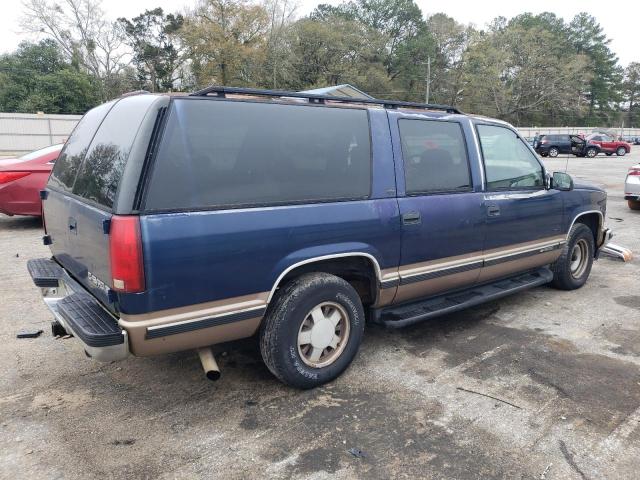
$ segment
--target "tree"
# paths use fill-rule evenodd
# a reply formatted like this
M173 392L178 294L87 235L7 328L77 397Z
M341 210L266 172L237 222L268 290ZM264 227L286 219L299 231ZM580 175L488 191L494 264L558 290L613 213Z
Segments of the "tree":
M22 42L15 53L0 57L0 110L6 112L30 112L43 111L47 113L67 113L82 114L95 105L98 101L92 79L85 73L79 71L72 65L66 62L56 43L48 38L36 44Z
M98 80L99 96L103 101L123 93L114 88L122 82L118 77L126 67L128 53L123 47L123 32L118 23L107 20L101 6L101 0L26 0L24 4L25 12L22 21L22 26L26 31L40 36L44 35L56 42L67 61L81 68Z
M268 14L263 6L251 4L246 0L205 0L191 13L185 19L185 25L180 34L184 42L191 60L191 67L197 84L201 86L213 83L228 85L255 85L260 81L261 67L264 62L265 35L268 27Z
M125 32L125 43L133 50L133 63L136 69L141 89L148 89L153 92L173 90L175 82L179 80L182 74L181 67L184 61L178 39L177 33L183 25L184 19L182 15L169 14L165 15L162 8L150 9L130 20L123 18L118 19Z
M624 89L624 97L628 105L628 127L634 127L640 125L640 119L638 113L640 109L640 63L636 62L631 62L625 70L623 87Z
M384 58L383 62L390 78L394 78L401 74L406 74L415 67L416 58L427 58L424 54L424 48L429 42L429 35L420 9L413 0L353 0L338 6L319 5L315 11L311 14L311 18L321 21L332 22L336 17L341 17L345 20L358 22L385 38L385 43L381 53Z
M434 43L434 55L432 62L431 90L434 101L449 104L458 104L464 92L463 87L463 82L465 55L475 34L473 27L461 25L450 17L441 13L430 16L427 20L427 28L430 33Z
M595 18L583 12L575 16L569 25L569 38L577 53L586 55L589 60L591 70L593 74L588 87L589 107L587 121L591 123L598 121L594 117L594 110L606 111L612 109L612 103L619 101L619 88L621 81L621 70L617 63L618 59L609 47L610 41L603 32L602 28Z
M268 32L265 49L265 76L261 83L274 89L278 88L279 84L289 84L294 76L295 65L291 63L292 58L290 51L291 28L297 6L295 2L291 0L266 0L265 5L269 18Z
M388 91L390 85L383 62L383 57L379 52L384 46L384 38L359 22L338 16L329 22L313 20L309 18L300 20L294 25L291 46L293 57L293 63L296 67L296 80L291 86L296 89L304 89L317 86L335 85L341 83L354 83L372 94Z
M554 34L539 27L525 28L519 25L509 25L500 18L492 24L490 31L482 34L469 50L465 70L465 95L463 104L467 110L502 118L518 124L529 123L544 124L555 115L570 113L577 115L581 112L580 98L589 80L586 57L566 51Z

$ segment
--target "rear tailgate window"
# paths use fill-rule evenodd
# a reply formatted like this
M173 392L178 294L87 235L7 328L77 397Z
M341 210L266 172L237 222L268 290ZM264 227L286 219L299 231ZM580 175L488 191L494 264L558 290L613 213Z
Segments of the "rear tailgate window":
M86 113L72 132L54 166L48 185L63 191L68 192L72 189L79 169L95 133L109 111L116 102L112 101L99 106Z
M116 104L102 123L91 144L75 181L73 193L94 203L111 209L113 205L128 156L143 119L148 112L149 100L138 101L134 97Z
M90 111L85 115L72 134L54 168L48 185L87 200L95 205L109 210L113 207L116 195L128 156L141 124L149 108L150 100L141 96L127 98L120 101L106 103Z

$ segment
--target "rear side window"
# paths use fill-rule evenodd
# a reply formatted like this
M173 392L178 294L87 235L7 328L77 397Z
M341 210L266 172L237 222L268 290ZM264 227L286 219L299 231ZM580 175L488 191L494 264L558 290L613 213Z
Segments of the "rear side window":
M452 122L410 119L399 119L399 127L403 153L407 194L418 194L467 190L471 188L471 182L466 148L463 134L460 124Z
M145 207L150 210L181 209L356 199L366 198L370 194L371 160L368 116L366 110L232 101L175 99L152 171Z
M143 96L126 98L120 101L114 106L100 126L86 154L84 162L79 171L73 189L73 193L108 208L112 207L124 168L131 148L141 123L148 109L148 99Z
M477 125L484 161L487 189L492 190L527 189L538 188L544 185L542 167L535 156L524 142L511 130L504 127L489 125Z
M67 191L72 189L78 171L96 131L114 103L113 101L99 106L86 113L75 128L64 147L54 166L48 185Z

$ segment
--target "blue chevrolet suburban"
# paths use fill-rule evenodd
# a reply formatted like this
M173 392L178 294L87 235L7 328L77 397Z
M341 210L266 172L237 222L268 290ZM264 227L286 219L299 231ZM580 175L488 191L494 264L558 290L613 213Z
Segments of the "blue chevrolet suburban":
M567 291L584 285L598 252L612 235L604 226L607 193L593 186L576 184L565 172L549 173L529 145L505 122L463 114L450 106L333 97L289 92L221 87L211 87L187 96L143 94L128 96L98 106L84 116L68 140L42 193L46 243L53 256L29 261L28 269L54 316L53 334L72 334L90 357L104 361L196 349L209 379L220 375L210 346L258 334L263 361L278 379L297 388L311 388L338 377L354 359L363 337L366 321L398 328L546 283Z

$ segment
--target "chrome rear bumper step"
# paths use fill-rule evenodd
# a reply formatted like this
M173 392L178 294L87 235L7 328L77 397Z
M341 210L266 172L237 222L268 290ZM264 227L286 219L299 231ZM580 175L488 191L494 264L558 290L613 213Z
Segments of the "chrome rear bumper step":
M101 303L90 294L59 265L50 259L43 258L29 261L27 267L35 284L40 287L43 299L55 318L66 332L74 336L82 345L87 355L99 361L109 362L123 359L127 357L129 353L128 333L120 327L117 319L103 307Z
M61 316L63 316L68 326L74 331L75 335L79 338L87 345L93 347L103 347L122 344L124 341L122 330L119 326L115 318L108 314L93 297L84 293L74 293L58 301L58 310Z
M61 267L51 259L43 258L29 260L27 263L27 268L36 286L53 288L59 286L59 279L63 276L63 271Z

